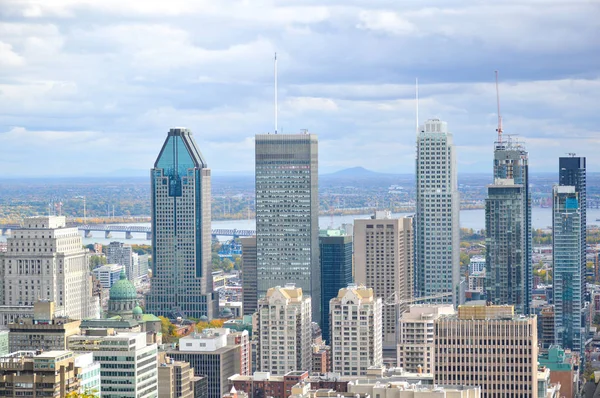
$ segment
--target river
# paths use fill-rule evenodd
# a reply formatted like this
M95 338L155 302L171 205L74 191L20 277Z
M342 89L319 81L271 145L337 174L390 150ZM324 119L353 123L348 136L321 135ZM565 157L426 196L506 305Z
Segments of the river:
M112 237L108 239L104 238L104 233L100 232L94 232L91 238L83 238L84 244L96 243L107 244L112 241L118 241L133 244L148 244L151 242L145 239L145 234L134 233L132 239L125 239L125 233L113 232ZM470 228L477 230L484 228L485 224L485 214L483 209L476 209L474 210L462 210L460 213L460 226L463 228ZM545 229L552 225L552 208L544 208L534 207L532 210L532 224L534 229ZM255 230L255 219L246 220L232 220L212 221L212 229L221 229ZM338 228L342 224L352 224L354 219L369 218L371 215L355 215L333 216L333 226ZM587 225L599 225L600 213L600 209L588 209L587 214ZM332 218L329 216L321 216L319 219L319 225L322 230L332 225ZM394 213L393 216L398 217L409 215L414 213ZM6 240L6 236L0 236L0 242ZM150 226L148 222L134 225L141 225ZM222 237L222 239L227 239L227 237Z

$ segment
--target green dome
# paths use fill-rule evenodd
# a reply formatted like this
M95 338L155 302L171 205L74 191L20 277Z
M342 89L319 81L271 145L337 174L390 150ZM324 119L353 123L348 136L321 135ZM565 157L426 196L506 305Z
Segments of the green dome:
M136 306L132 311L133 315L143 315L143 311L141 307L140 306Z
M117 300L121 301L126 300L137 300L137 292L135 287L128 279L123 268L120 275L120 280L113 284L114 285L110 288L109 299L112 300Z

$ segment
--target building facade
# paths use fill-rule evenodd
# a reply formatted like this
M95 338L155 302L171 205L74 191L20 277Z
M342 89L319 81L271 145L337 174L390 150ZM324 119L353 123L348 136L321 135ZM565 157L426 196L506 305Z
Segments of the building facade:
M584 290L582 284L585 279L581 274L582 253L581 246L581 213L579 196L574 186L554 186L553 191L553 290L555 343L583 354L584 347L585 327L583 322Z
M497 305L514 305L517 313L524 314L529 312L529 304L528 300L531 296L528 283L530 269L527 264L528 255L524 251L526 239L526 215L524 205L525 187L520 184L516 184L513 178L496 178L494 184L488 186L488 194L485 207L486 235L486 259L485 290L487 300Z
M321 282L318 245L319 226L318 221L319 206L318 195L318 143L317 136L313 134L257 134L255 141L255 177L257 269L257 293L259 298L264 297L269 289L276 286L283 286L291 282L296 283L304 293L312 298L312 318L319 322L321 311Z
M486 293L490 294L487 299L498 305L503 304L514 305L518 314L531 314L532 289L533 287L531 213L531 203L528 170L528 153L522 144L509 138L503 140L501 133L494 145L493 184L488 189L488 199L486 203L486 274L487 282Z
M352 285L340 290L337 297L332 299L330 303L330 315L332 371L343 376L358 376L365 375L369 367L382 366L383 362L382 327L382 299L377 297L372 289L361 286Z
M66 218L55 216L27 217L22 227L13 231L13 235L7 239L7 252L0 254L0 305L4 306L23 307L21 314L31 311L34 302L38 300L46 300L55 302L56 315L79 319L98 317L99 305L98 298L92 295L92 278L89 270L87 250L83 248L82 238L77 228L66 227ZM6 325L10 319L3 315L0 319L0 325Z
M435 343L434 383L445 385L477 385L481 387L482 398L505 397L538 398L537 363L538 356L537 335L537 321L535 316L514 315L513 306L503 306L483 305L481 306L459 306L458 315L440 317L435 322L434 345Z
M323 340L329 343L330 339L329 332L329 303L332 298L337 297L339 290L347 286L353 282L353 258L352 254L353 250L352 236L345 235L339 230L327 230L321 232L319 238L319 244L321 271L321 286L322 312L320 325L321 327Z
M240 240L242 248L242 285L243 315L251 315L257 311L258 306L257 283L257 271L256 236L251 237L241 237Z
M410 305L409 310L401 314L398 323L398 333L397 366L409 372L433 373L434 367L434 324L436 319L444 315L451 315L455 313L454 307L450 304L420 304L418 305Z
M95 361L100 363L101 375L101 395L105 398L158 398L157 371L157 344L146 344L146 333L116 333L111 329L89 329L82 335L71 336L68 340L69 350L77 352L92 352Z
M382 339L384 350L396 351L396 330L398 314L404 311L408 305L407 301L413 297L413 271L414 267L413 244L413 218L407 218L393 219L389 211L379 211L370 219L356 219L354 223L354 241L355 275L356 283L372 288L376 297L385 301L396 300L398 305L386 305L382 310Z
M135 284L139 276L139 261L134 262L133 254L134 254L131 246L120 242L111 242L106 248L107 264L117 264L122 265L125 269L128 280Z
M146 301L147 311L158 316L174 317L178 316L200 318L206 315L210 320L218 315L218 300L213 293L211 266L211 172L194 139L190 130L183 128L174 128L170 130L152 170L151 184L152 206L152 263L153 267L151 289Z
M120 278L121 271L124 270L124 266L117 264L107 264L94 268L92 271L94 275L101 285L102 289L110 289L114 283L116 283Z
M161 398L195 398L194 391L194 370L188 362L176 361L167 357L165 360L160 362L158 368L158 396Z
M430 119L420 126L417 142L416 177L415 262L415 296L422 297L446 295L428 301L442 303L459 303L459 240L459 194L457 186L456 154L452 134L448 132L447 123L436 119Z
M265 297L260 299L258 303L258 353L259 369L263 372L269 372L274 375L283 375L291 371L310 371L312 366L312 358L311 297L304 296L302 288L289 284L284 287L269 288Z

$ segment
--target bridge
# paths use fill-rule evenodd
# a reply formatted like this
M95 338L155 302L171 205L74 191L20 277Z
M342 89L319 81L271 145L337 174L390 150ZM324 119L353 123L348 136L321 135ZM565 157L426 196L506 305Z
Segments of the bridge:
M125 232L126 239L133 239L133 233L145 233L148 240L152 239L152 230L150 226L130 225L106 224L87 224L78 226L79 231L84 231L84 237L89 238L93 237L92 232L104 232L107 239L112 237L111 232ZM211 234L213 238L220 236L232 236L233 238L254 236L256 232L252 230L222 229L212 229ZM19 224L0 224L0 230L3 236L14 230L21 228Z

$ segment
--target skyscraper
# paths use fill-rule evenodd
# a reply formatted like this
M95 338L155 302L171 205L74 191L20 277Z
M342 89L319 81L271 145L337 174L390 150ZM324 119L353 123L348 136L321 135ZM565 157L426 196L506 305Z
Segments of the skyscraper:
M510 139L503 139L500 125L498 139L494 145L493 184L488 187L488 198L486 202L486 288L487 300L499 305L503 304L514 305L516 312L520 314L530 314L532 284L532 264L531 203L528 179L528 153L523 145Z
M117 241L110 243L107 247L107 253L106 255L108 264L118 264L124 266L128 280L133 283L137 282L139 270L138 264L134 264L133 254L134 254L131 246Z
M371 219L355 219L354 227L355 280L357 284L362 284L372 289L376 297L386 301L396 297L400 305L385 305L382 310L382 333L383 350L396 352L396 336L398 312L403 312L407 307L406 300L411 299L413 290L412 282L413 258L413 218L391 218L390 211L377 211Z
M259 298L265 296L269 288L293 282L312 298L312 316L315 321L320 321L321 305L321 284L318 245L318 214L319 210L318 193L318 145L317 136L313 134L257 134L255 144L256 232L257 258L257 293Z
M574 186L579 200L581 219L581 248L582 252L581 259L582 297L584 297L586 290L585 276L586 274L586 257L587 235L587 221L586 212L587 208L586 191L586 157L577 157L573 153L571 157L559 157L559 185L564 186Z
M147 311L158 316L176 316L180 314L184 316L198 318L205 316L212 318L218 314L218 300L213 293L211 266L211 173L189 130L184 128L172 128L169 133L152 170L151 183L152 207L152 221L153 275L151 283L151 290L147 298Z
M574 186L554 186L553 191L553 284L555 342L564 348L583 353L583 297L584 288L582 286L585 277L581 275L581 263L582 259L581 240L581 203L579 199L579 195Z
M242 284L243 306L243 315L251 315L256 312L258 308L256 262L256 236L250 237L243 237L239 239L242 247Z
M448 132L447 123L436 119L429 119L420 127L417 139L416 179L416 192L415 281L415 295L419 297L448 294L450 295L428 301L432 302L458 304L460 300L459 293L459 195L457 183L456 157L452 134Z
M326 342L330 343L329 328L329 302L332 298L337 297L339 290L346 287L352 283L352 236L342 234L340 230L326 230L321 232L321 236L319 236L319 242L322 284L322 312L321 323L322 337Z

